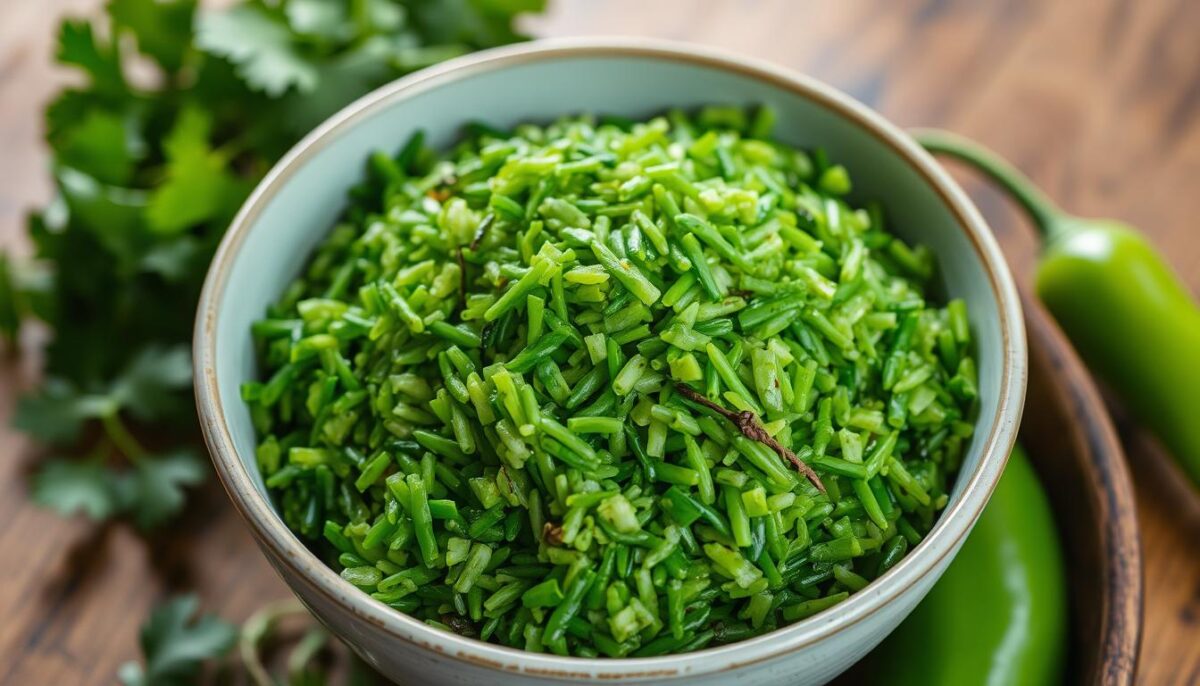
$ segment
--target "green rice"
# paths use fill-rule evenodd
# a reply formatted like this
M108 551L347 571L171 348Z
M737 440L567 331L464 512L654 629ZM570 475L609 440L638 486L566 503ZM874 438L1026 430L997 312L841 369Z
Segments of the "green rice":
M562 655L626 657L678 653L741 640L827 610L896 564L927 533L944 505L977 412L975 366L963 302L939 306L928 300L935 267L928 249L907 245L887 230L880 207L849 205L850 175L819 151L807 153L770 140L771 111L714 107L636 122L583 117L503 132L477 125L448 155L428 151L418 135L396 155L376 152L342 219L317 249L304 273L253 330L264 380L242 388L260 437L257 462L285 522L348 581L381 602L445 630L513 647Z

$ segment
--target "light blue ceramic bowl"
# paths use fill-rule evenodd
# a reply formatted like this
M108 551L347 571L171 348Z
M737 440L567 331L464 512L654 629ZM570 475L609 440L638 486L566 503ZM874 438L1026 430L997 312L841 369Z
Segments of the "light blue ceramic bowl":
M539 42L479 53L417 73L381 88L344 109L299 143L270 173L246 203L225 238L209 273L198 312L195 336L196 391L201 421L219 477L271 563L313 613L381 672L402 683L495 684L554 682L818 684L827 681L867 653L913 609L946 567L978 517L998 479L1016 434L1025 390L1026 348L1018 297L1000 252L985 224L958 186L907 135L867 108L826 85L774 66L693 46L642 41L591 40ZM399 146L415 129L424 129L435 146L451 145L465 121L481 119L501 127L584 112L644 117L673 108L715 103L769 104L779 112L778 137L795 146L820 146L851 171L857 197L881 200L897 233L936 252L946 292L967 300L977 338L982 407L976 431L947 509L928 537L888 573L834 608L760 638L684 655L620 660L565 658L518 651L435 630L366 596L320 562L283 524L267 496L254 462L255 436L247 410L239 398L239 384L256 377L250 327L301 268L314 245L325 236L345 205L346 191L360 179L369 152Z

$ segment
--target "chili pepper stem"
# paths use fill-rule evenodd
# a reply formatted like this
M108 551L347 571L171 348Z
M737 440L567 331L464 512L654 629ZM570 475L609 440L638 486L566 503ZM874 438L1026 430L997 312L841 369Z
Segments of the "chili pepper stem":
M1027 211L1040 234L1048 241L1054 241L1067 230L1066 215L1057 205L1017 169L987 148L963 137L942 130L925 129L916 131L912 134L919 144L931 153L941 154L963 161L986 175L1002 187Z
M920 131L913 135L928 150L965 161L1005 189L1026 210L1045 239L1037 273L1037 295L1054 316L1087 365L1126 399L1129 407L1160 436L1196 482L1200 485L1200 429L1195 421L1196 409L1194 390L1200 383L1200 368L1194 351L1200 348L1200 312L1193 295L1155 248L1134 228L1113 220L1076 218L1060 210L1015 169L986 148L965 139L941 131ZM1139 332L1136 337L1111 335L1114 330Z

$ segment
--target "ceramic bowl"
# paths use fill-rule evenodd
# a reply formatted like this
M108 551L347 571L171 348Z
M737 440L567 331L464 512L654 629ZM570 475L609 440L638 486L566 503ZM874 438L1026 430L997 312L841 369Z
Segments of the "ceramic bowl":
M831 679L869 651L912 610L948 565L981 512L1003 468L1018 428L1026 382L1026 346L1019 299L998 247L981 217L955 182L903 132L860 103L821 82L771 65L695 46L623 39L536 42L478 53L410 75L372 92L329 119L292 149L255 190L228 231L209 272L198 311L195 338L195 384L201 424L220 479L272 565L312 612L380 672L401 683L490 684L586 682L722 684L819 684ZM530 653L489 644L434 629L368 597L327 567L282 523L255 467L255 434L238 386L256 375L250 326L294 277L345 207L346 190L359 181L370 151L397 147L416 129L424 129L432 146L452 145L466 121L483 120L500 127L587 112L639 117L712 103L767 104L778 110L777 137L800 147L820 146L851 171L856 197L881 201L897 234L933 249L938 259L943 290L967 301L978 346L981 409L978 424L947 508L927 538L893 569L836 607L762 637L682 655L637 659L585 659Z

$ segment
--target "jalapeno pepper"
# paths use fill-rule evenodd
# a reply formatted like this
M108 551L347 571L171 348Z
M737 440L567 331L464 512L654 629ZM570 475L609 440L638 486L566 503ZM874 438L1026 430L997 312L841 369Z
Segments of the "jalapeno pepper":
M964 684L986 684L990 686L1038 686L1060 683L1066 644L1066 601L1064 567L1048 501L1023 451L1018 446L979 521L939 582L917 608L871 657L876 674L884 674L890 686L960 686Z
M1122 396L1130 410L1157 434L1195 483L1200 486L1200 308L1169 265L1135 229L1114 220L1078 218L1064 213L1019 172L990 151L965 139L941 132L921 132L916 138L928 150L958 158L988 175L1022 205L1045 240L1037 275L1037 293L1089 366Z

